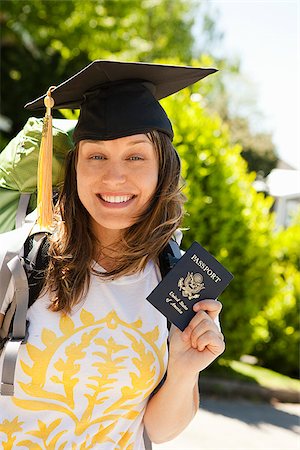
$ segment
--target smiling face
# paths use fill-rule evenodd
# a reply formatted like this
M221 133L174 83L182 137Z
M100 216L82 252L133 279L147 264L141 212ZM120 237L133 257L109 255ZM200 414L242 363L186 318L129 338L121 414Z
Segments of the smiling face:
M158 178L158 158L153 144L145 134L140 134L107 141L84 140L79 143L77 166L77 187L79 199L90 215L92 228L97 237L103 241L104 237L120 235L120 230L124 230L134 224L137 218L147 207L156 189Z

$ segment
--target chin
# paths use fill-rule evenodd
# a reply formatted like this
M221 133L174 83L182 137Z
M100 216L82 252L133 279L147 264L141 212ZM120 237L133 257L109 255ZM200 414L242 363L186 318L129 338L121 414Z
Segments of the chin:
M134 224L134 221L119 221L121 220L115 221L106 221L100 220L102 221L93 220L93 222L95 229L100 231L100 233L103 228L107 231L105 232L110 231L114 232L119 231L121 232L124 231L130 227Z

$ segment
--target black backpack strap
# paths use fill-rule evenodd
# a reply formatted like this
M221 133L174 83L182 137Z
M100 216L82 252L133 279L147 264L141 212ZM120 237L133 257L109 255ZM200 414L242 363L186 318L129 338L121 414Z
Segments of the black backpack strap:
M162 251L159 256L159 267L161 272L162 278L164 278L170 270L174 267L181 257L181 253L180 248L176 241L174 240L170 240L166 247Z
M168 273L176 264L182 256L180 248L178 244L175 240L171 239L168 243L159 256L159 266L161 273L163 279ZM167 324L168 329L170 332L171 324L171 323L168 319Z
M44 282L44 275L49 263L49 257L48 253L49 247L48 233L37 233L37 234L30 236L25 243L24 248L24 258L27 275L28 279L29 291L29 307L33 304L38 297L43 286Z

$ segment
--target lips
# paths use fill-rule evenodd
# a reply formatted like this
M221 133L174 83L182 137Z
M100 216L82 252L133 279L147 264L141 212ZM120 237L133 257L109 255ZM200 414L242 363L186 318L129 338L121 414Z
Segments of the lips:
M98 197L102 200L107 203L114 204L120 204L125 203L132 199L135 196L133 195L112 195L98 194Z

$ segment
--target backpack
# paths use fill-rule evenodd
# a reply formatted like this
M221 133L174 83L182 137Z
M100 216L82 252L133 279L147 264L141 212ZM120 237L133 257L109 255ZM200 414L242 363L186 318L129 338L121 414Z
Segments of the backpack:
M27 308L25 285L28 292L27 275L30 271L24 264L24 243L32 232L36 219L36 211L37 171L39 151L42 135L43 119L30 117L23 128L14 139L10 141L0 154L0 234L0 257L0 309L10 289L13 300L8 310L0 331L0 351L1 353L8 336L12 336L11 344L7 345L5 363L3 368L2 379L8 379L8 375L14 370L17 348L20 344L18 337L25 337L24 322L23 318ZM63 180L65 159L67 154L73 147L71 136L76 124L75 120L53 119L53 188L58 187ZM5 385L1 385L1 393L6 390ZM33 260L33 254L28 258ZM25 301L21 295L25 296Z
M37 174L38 159L42 133L43 123L43 119L30 117L23 128L16 137L12 139L0 154L0 234L12 230L21 226L25 216L36 208ZM76 121L63 119L53 119L53 153L52 170L53 178L52 183L54 188L58 187L63 180L64 174L64 166L66 155L74 147L71 138Z

